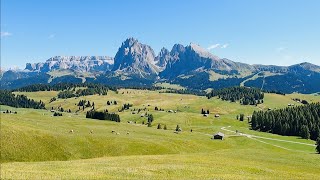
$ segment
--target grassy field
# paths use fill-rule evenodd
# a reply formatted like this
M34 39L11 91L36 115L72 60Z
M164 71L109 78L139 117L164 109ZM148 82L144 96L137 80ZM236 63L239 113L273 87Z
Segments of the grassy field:
M45 101L47 109L62 107L66 109L70 109L73 113L63 113L63 117L53 117L52 112L45 110L24 109L1 106L1 111L9 110L19 112L15 114L1 114L1 179L320 179L320 156L315 153L314 141L293 137L282 136L249 130L247 121L241 122L236 119L236 115L243 113L248 116L255 110L286 107L290 103L298 104L291 98L300 98L313 102L320 101L320 96L293 94L284 96L275 94L265 94L264 104L256 106L246 106L213 98L209 100L204 97L187 95L160 93L156 91L122 89L117 93L111 91L105 96L96 95L76 98L62 99L49 103L52 97L57 96L58 91L23 93L32 99ZM99 110L107 109L111 112L117 112L124 103L131 103L134 107L119 113L122 123L85 119L85 112L91 108L78 111L77 103L83 99L95 103L95 108ZM154 120L151 128L141 124L147 118L140 116L146 113L153 114ZM226 134L225 140L211 140L212 135L220 131ZM236 130L263 138L250 138L231 132ZM200 113L202 108L210 111L209 117L203 117ZM177 124L184 130L180 134L173 133ZM159 123L167 126L168 130L156 129ZM117 101L117 105L106 105L107 100ZM154 111L156 106L166 111ZM137 109L147 109L141 111L137 114ZM219 114L220 118L215 118L214 114ZM168 110L177 111L169 114ZM220 128L225 128L232 131L227 131ZM68 133L71 129L75 133Z

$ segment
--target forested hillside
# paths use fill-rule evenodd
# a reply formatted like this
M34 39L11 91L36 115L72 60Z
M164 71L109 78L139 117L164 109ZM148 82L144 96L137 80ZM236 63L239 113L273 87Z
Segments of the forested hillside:
M6 105L19 108L28 108L41 109L45 109L45 105L44 103L40 101L40 102L35 101L32 99L27 98L25 95L16 95L9 91L5 90L0 90L0 104L2 105Z
M220 99L233 102L240 101L241 104L246 105L254 105L258 104L263 103L264 93L260 91L261 90L255 88L239 87L231 87L229 88L220 89L216 90L212 90L209 94L208 92L207 96L209 99L215 96L218 96Z
M253 130L257 130L265 132L269 132L281 135L296 136L301 136L302 138L316 140L320 135L320 103L311 103L311 104L293 107L288 107L284 109L266 111L262 111L254 112L252 116L251 123L251 127Z

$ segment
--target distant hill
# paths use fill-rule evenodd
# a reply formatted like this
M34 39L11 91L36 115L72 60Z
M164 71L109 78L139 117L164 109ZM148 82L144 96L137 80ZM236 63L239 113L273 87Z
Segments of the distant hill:
M44 62L36 63L27 63L24 70L1 72L1 88L15 88L36 83L80 82L94 82L114 85L143 86L150 86L154 83L159 82L167 82L181 85L190 89L199 89L204 90L210 88L221 88L233 86L241 86L255 87L267 90L274 90L286 93L298 92L303 93L311 93L320 92L320 67L316 65L306 62L290 66L260 65L251 65L239 62L235 62L226 58L219 58L197 44L192 43L186 46L180 44L176 44L169 50L163 47L157 56L151 47L133 38L127 38L121 45L114 58L107 56L57 56L50 58Z

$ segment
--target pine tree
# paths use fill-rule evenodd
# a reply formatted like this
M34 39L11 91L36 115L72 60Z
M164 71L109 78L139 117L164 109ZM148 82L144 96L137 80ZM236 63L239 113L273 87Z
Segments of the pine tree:
M300 136L305 139L309 139L310 138L310 134L308 126L304 125L303 125L300 132Z
M90 101L88 101L86 107L91 107L91 105Z
M165 124L163 129L166 130L167 130L167 126Z
M160 122L157 127L157 129L162 129Z
M154 118L153 120L153 116L154 115L150 114L148 116L148 122L153 122Z
M181 129L179 125L177 125L175 130L177 131L181 131Z
M316 148L316 150L320 155L320 137L318 137L316 141L316 146L317 144Z
M240 114L240 121L243 121L244 119L244 114Z

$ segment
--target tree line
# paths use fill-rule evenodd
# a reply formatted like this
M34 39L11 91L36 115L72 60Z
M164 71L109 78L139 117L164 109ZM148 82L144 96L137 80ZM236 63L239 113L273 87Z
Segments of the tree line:
M89 87L86 89L78 89L76 92L75 89L71 90L65 90L58 93L58 98L66 99L67 98L77 97L91 95L96 95L94 94L103 95L107 95L108 89L102 86L98 87Z
M312 103L305 105L292 107L288 107L284 109L273 110L267 111L255 111L252 116L250 124L252 129L261 131L266 132L270 132L275 134L291 136L299 136L303 138L308 139L316 140L320 135L320 103Z
M218 98L226 101L237 102L235 101L240 101L240 104L247 105L256 105L262 103L263 103L264 94L260 89L243 87L229 87L231 88L226 88L215 90L213 90L205 96L209 99L215 96L218 96Z
M18 108L28 108L41 109L45 109L45 104L40 100L39 102L32 99L27 98L27 96L23 95L16 95L11 92L12 91L4 90L0 90L0 104L2 105L6 105Z
M70 90L75 91L75 89L81 87L85 87L95 89L101 89L101 91L105 89L115 91L117 91L117 88L101 84L87 83L58 83L56 84L36 84L30 85L20 88L14 90L12 91L28 92L47 91L57 91ZM80 94L81 94L80 90L79 93Z
M204 96L207 94L204 91L191 89L183 89L177 90L173 89L170 89L162 91L158 92L160 93L168 93L183 94L188 94L200 96Z
M118 122L120 122L120 116L117 114L113 113L109 113L105 111L104 112L100 112L93 110L89 111L87 111L86 116L86 118L96 119L103 120L108 120Z

